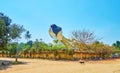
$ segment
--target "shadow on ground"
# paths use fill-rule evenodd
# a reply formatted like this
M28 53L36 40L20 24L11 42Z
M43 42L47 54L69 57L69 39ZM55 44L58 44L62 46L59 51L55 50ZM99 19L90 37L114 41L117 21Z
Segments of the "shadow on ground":
M27 64L27 62L23 62L17 61L19 62L5 60L0 60L0 70L5 70L9 68L11 68L12 65L22 65Z

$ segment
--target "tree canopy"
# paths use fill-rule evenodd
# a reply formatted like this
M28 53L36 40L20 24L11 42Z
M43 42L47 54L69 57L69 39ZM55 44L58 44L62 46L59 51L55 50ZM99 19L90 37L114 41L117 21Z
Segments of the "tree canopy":
M19 38L20 38L21 34L24 30L23 26L16 24L12 24L12 20L7 16L2 13L0 13L0 49L5 50L3 49L7 49L7 46L9 41L12 40Z

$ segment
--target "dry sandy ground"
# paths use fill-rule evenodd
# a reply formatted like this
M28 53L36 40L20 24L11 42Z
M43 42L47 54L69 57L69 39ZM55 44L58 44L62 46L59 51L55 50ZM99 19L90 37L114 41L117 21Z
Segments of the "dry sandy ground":
M120 73L120 59L118 59L110 61L106 61L92 62L87 62L84 64L80 64L79 62L65 61L53 61L49 60L33 59L19 59L19 61L26 62L26 64L16 65L12 65L7 68L3 70L0 70L0 73ZM13 62L14 58L0 58L0 60L12 60Z

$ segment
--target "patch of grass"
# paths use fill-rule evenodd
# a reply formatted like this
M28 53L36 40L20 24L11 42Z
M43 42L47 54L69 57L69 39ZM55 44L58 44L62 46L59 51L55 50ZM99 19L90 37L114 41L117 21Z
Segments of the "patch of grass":
M17 61L19 62L12 61L11 64L14 65L24 64L24 62Z

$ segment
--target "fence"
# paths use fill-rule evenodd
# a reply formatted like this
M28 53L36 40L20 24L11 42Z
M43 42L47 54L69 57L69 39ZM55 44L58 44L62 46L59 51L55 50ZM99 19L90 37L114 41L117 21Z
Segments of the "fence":
M100 57L100 55L99 54L84 52L83 51L81 56L81 52L79 51L73 51L72 54L67 54L66 51L57 51L59 52L52 51L42 51L38 53L32 52L34 53L30 52L26 52L28 53L22 52L21 51L19 55L18 56L18 57L23 58L35 58L48 59L57 59L55 60L60 59L73 60L78 60L82 57L82 59L95 59ZM8 54L2 53L4 54L0 53L0 57L15 57L15 54Z

